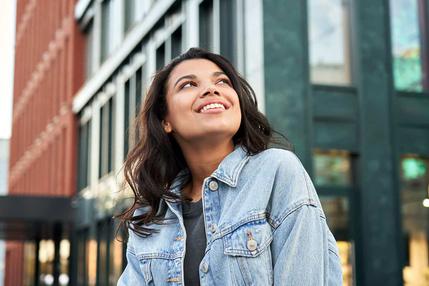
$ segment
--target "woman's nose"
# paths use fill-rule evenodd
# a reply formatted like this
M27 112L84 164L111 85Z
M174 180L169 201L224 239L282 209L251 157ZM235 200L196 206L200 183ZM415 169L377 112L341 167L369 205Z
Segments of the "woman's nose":
M220 95L218 91L215 87L214 85L210 85L210 87L209 85L203 93L202 96L211 95Z

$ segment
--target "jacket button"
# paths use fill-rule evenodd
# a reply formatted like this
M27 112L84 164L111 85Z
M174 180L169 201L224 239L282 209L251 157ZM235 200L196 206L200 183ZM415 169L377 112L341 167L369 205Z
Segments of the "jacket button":
M253 239L251 239L247 241L247 246L248 250L252 251L256 250L257 246L257 241Z
M210 181L208 186L211 191L217 191L219 186L218 185L217 181L213 180Z
M204 261L201 263L201 270L203 273L207 273L208 272L208 268L209 268L207 263Z
M212 232L214 234L215 232L216 234L217 228L216 224L211 224L210 227L211 234Z

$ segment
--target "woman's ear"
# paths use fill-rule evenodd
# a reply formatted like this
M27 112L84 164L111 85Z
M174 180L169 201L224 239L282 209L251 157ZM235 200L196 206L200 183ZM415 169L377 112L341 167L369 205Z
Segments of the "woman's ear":
M167 133L171 133L172 132L172 128L170 123L165 121L166 120L162 120L162 124L165 132Z

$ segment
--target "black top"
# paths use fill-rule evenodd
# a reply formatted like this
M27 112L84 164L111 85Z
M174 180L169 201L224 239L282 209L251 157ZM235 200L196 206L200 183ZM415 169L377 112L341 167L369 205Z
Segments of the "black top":
M206 238L203 214L202 200L195 202L182 202L182 212L187 236L186 243L186 252L184 262L184 272L185 286L189 286L200 285L199 276L199 265L205 253L206 243Z

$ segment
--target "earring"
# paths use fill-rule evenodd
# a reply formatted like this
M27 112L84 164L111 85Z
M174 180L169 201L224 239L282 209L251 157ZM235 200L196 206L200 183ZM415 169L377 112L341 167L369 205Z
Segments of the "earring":
M162 122L164 126L164 130L166 133L170 133L172 130L172 129L169 123L167 123L164 121Z

